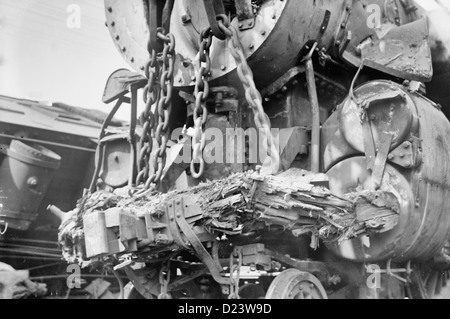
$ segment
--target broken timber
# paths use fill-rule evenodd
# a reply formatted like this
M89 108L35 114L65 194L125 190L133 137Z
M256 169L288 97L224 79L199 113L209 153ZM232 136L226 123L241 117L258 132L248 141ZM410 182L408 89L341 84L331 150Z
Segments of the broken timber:
M64 248L63 254L68 261L74 262L86 257L81 243L85 242L88 258L111 255L121 253L152 254L179 249L190 249L190 240L177 223L177 219L182 215L201 242L212 241L219 233L229 236L238 236L270 231L274 227L280 227L296 236L311 235L316 247L318 238L327 241L342 241L373 232L384 232L394 228L398 221L398 201L393 194L381 192L362 192L349 194L344 197L335 196L325 186L328 182L326 175L313 173L298 169L291 169L277 176L262 176L257 173L249 172L236 174L226 179L205 183L188 190L176 191L165 194L153 193L139 198L123 197L112 193L98 192L81 199L72 216L61 225L60 240ZM182 203L182 207L175 207L174 203Z

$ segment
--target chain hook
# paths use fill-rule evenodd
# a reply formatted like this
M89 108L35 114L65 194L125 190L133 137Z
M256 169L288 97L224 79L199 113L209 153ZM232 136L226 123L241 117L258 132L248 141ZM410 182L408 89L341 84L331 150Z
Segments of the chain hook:
M240 279L240 271L243 264L242 248L240 247L235 247L233 251L230 256L230 294L228 298L229 299L240 299L239 293ZM237 258L237 263L235 263L235 262Z
M240 41L237 29L229 23L229 19L223 15L218 15L217 18L219 26L223 32L227 35L228 46L237 66L237 72L238 76L241 81L245 91L245 95L247 102L254 113L255 125L262 135L264 140L263 147L267 155L267 159L271 161L264 162L264 173L273 174L271 175L279 173L281 161L277 142L271 131L271 122L264 110L262 97L255 84L253 72L247 61L241 41Z
M170 265L170 260L165 264L164 264L160 270L159 276L159 280L161 287L161 292L159 296L158 295L158 299L171 299L171 297L169 293L168 292L168 285L170 281L171 276Z

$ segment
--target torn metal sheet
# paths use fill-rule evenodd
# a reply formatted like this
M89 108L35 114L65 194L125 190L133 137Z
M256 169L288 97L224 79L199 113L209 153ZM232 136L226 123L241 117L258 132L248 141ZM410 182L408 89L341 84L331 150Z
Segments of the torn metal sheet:
M428 40L429 36L426 18L401 26L395 28L386 34L383 38L374 40L362 47L361 53L364 65L403 79L425 82L431 81L433 74L430 45Z

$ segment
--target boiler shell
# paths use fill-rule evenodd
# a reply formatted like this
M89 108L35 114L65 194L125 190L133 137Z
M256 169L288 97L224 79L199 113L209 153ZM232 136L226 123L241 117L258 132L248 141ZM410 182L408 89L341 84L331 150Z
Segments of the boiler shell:
M393 172L402 178L400 193L404 195L403 200L409 201L408 206L400 211L400 222L393 230L382 234L372 235L368 238L359 238L345 242L341 245L330 245L329 248L342 257L348 259L361 262L381 261L392 259L397 262L410 260L421 261L427 261L434 257L443 247L449 235L450 223L450 202L449 198L450 174L450 123L437 105L417 93L408 93L399 85L384 81L378 81L379 85L395 85L409 95L414 103L410 106L419 124L413 135L421 139L422 163L413 169L408 169L389 163L385 173ZM358 161L358 156L364 158L364 153L357 156L352 155L342 160L327 171L330 178L330 186L332 191L343 194L349 191L347 186L351 184L351 174L345 174L342 169L351 166L345 165L345 161ZM331 119L336 121L336 116Z

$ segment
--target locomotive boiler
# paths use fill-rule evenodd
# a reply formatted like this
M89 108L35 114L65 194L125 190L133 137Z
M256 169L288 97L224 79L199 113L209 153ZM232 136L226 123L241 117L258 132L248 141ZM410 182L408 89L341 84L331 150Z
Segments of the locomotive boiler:
M431 44L427 14L411 0L329 0L313 1L275 0L219 0L129 1L105 0L106 22L115 44L134 71L118 70L108 79L103 101L116 103L110 118L124 102L131 104L131 125L127 137L103 129L97 151L97 167L89 191L72 213L72 218L61 226L60 238L67 260L102 264L128 274L134 293L146 298L252 298L259 297L296 299L369 297L394 298L427 298L436 295L446 283L450 260L447 247L450 228L448 193L450 179L449 148L450 124L446 116L446 106L433 101L434 97L444 102L447 93L434 94L437 83L432 79L437 50L446 50L444 41L439 48ZM367 283L376 274L380 285L372 286ZM144 104L139 107L138 92L143 91Z

